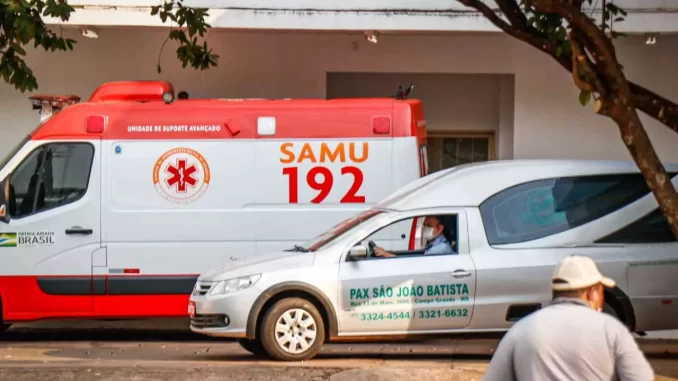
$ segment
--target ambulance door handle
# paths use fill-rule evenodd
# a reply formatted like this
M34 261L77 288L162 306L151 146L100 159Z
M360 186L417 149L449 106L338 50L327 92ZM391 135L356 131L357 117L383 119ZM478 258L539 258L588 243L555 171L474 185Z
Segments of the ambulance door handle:
M457 269L459 270L455 270L452 274L455 278L461 278L471 276L471 273L462 269Z
M66 229L65 233L68 235L80 234L83 235L89 235L93 233L93 229L85 229L78 226L76 226L69 229Z

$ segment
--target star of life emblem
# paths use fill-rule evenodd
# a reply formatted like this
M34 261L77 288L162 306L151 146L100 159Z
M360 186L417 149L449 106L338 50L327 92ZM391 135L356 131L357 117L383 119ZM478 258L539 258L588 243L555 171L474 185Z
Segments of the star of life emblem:
M153 170L153 180L154 186L160 195L165 199L170 202L178 204L186 204L194 202L201 197L207 190L210 180L210 171L208 163L202 155L193 149L182 147L178 147L170 150L166 152L157 160Z

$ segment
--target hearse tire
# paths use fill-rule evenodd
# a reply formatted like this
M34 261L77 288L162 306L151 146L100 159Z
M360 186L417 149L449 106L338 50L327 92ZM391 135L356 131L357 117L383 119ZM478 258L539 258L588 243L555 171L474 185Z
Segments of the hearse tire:
M603 308L603 312L612 316L619 320L621 320L615 308L611 305L607 303L605 303Z
M269 356L264 348L260 340L254 339L255 340L245 339L241 339L237 341L241 347L250 353L256 356L263 357Z
M296 297L282 299L273 304L265 313L262 319L259 332L264 349L274 359L281 361L303 361L315 357L322 347L325 337L325 329L323 320L320 313L313 303L305 299Z

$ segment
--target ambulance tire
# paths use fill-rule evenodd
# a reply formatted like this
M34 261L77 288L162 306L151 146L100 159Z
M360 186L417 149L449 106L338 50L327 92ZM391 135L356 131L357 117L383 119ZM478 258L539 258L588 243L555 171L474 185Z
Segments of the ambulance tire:
M260 326L261 340L265 350L273 359L281 361L304 361L315 357L323 345L325 337L325 328L321 314L312 302L302 298L293 297L279 300L266 311ZM290 332L278 333L276 329L279 323L283 326L289 328ZM292 335L292 340L283 339L287 335ZM303 348L301 344L302 339L306 344L307 348Z
M260 357L264 357L268 355L263 346L260 340L254 339L256 340L241 339L237 341L241 347L250 353L256 356Z
M10 327L10 324L4 324L3 321L2 299L0 297L0 333L4 332L6 330Z

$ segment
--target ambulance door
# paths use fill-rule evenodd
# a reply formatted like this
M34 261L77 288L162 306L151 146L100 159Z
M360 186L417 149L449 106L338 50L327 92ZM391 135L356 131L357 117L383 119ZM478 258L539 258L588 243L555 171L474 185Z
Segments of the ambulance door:
M102 197L104 201L102 210L103 240L106 247L105 267L96 266L95 271L106 276L106 295L94 297L95 314L105 316L186 316L189 296L199 275L254 253L252 211L248 208L253 174L254 150L251 142L243 139L204 138L203 134L187 135L187 139L175 140L170 132L161 132L153 139L108 140L103 142L105 179ZM177 126L162 127L168 131Z
M20 152L21 159L4 180L7 196L6 215L10 220L0 224L0 274L4 275L0 287L5 317L39 318L45 316L74 316L90 313L92 308L91 255L101 247L100 234L100 141L61 141L45 142L39 141L28 143Z

